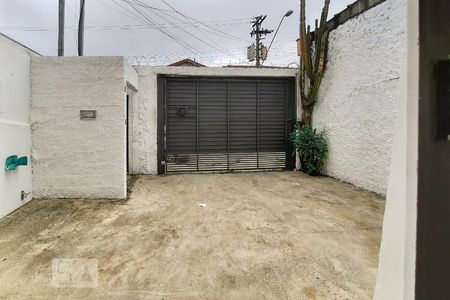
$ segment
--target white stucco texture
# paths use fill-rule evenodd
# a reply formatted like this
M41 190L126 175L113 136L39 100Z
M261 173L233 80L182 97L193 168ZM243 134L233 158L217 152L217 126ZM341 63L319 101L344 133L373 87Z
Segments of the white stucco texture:
M0 35L0 152L0 218L10 213L32 199L31 163L30 159L31 149L31 137L29 119L30 93L30 56L37 55L5 36ZM13 155L24 156L28 157L28 166L20 166L15 170L5 170L5 164L6 158ZM22 200L21 195L22 190L28 194L26 198Z
M104 198L121 199L126 198L126 161L125 90L126 83L123 57L38 57L31 60L31 76L32 108L31 114L32 130L33 181L35 198ZM80 120L80 110L96 110L98 116L93 120Z
M139 91L133 98L133 116L138 119L133 121L134 127L132 137L132 160L133 162L132 173L137 174L157 174L157 98L158 94L157 81L158 75L183 76L222 77L288 77L295 78L297 70L293 69L252 69L248 68L182 67L135 67L139 75Z
M325 130L329 146L329 151L325 169L325 174L377 193L385 195L388 181L392 147L400 95L400 78L401 60L405 53L406 25L406 16L405 1L389 0L348 21L330 33L329 42L328 62L313 116L313 126Z
M406 41L406 54L403 60L401 87L401 98L392 158L391 170L387 193L382 236L379 255L379 262L377 280L374 295L374 300L395 299L414 299L415 295L417 222L418 171L419 151L419 42L419 1L408 1L407 6L408 19Z

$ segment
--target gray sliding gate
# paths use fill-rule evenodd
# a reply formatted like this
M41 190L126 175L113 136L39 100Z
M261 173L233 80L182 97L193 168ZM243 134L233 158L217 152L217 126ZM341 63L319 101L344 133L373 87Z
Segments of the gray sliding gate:
M288 133L292 128L292 122L295 118L293 80L234 79L179 78L162 78L163 92L162 99L164 109L160 113L160 124L163 129L158 140L164 145L163 150L159 146L160 173L169 172L223 171L262 169L281 169L292 168L292 150L288 142Z

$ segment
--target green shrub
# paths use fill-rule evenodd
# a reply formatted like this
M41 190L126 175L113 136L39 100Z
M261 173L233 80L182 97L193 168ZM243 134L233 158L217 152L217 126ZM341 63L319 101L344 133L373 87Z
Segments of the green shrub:
M290 133L290 140L299 154L302 170L306 173L314 176L319 175L322 170L328 149L324 131L323 130L318 133L308 125L303 126L297 125L294 132Z

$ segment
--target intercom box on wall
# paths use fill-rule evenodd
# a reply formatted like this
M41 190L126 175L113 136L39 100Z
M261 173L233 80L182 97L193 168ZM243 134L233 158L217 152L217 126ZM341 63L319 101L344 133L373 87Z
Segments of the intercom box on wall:
M437 139L449 139L450 135L450 60L446 60L444 61L440 61L437 66L437 106Z

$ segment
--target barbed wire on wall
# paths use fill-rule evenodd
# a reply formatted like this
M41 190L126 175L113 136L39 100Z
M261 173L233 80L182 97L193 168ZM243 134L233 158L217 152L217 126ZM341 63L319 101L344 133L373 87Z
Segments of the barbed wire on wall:
M128 56L126 57L130 65L136 66L159 67L163 66L167 66L171 64L186 58L185 56L176 57L162 56ZM254 64L246 59L235 60L229 58L205 57L187 57L190 59L204 65L211 67L236 66L251 66ZM292 61L287 64L283 65L278 64L270 63L265 64L265 66L272 67L298 68L299 66L298 62Z
M136 66L166 66L186 58L189 58L201 64L212 67L220 67L230 65L252 65L249 61L245 59L236 59L220 57L210 56L189 57L183 56L176 56L178 57L170 56L163 56L155 55L151 56L147 55L148 56L127 56L127 59L130 64Z
M293 61L294 62L290 62L287 66L288 68L299 69L300 67L300 66L299 62Z
M240 47L240 48L225 49L229 52L233 54L233 57L227 57L215 50L210 50L198 51L195 56L191 53L183 52L149 55L137 55L127 56L129 63L133 65L148 66L166 66L181 60L188 58L206 66L215 67L219 67L231 65L250 66L253 64L245 58L245 48ZM269 55L269 59L265 64L266 66L273 67L281 67L298 68L298 64L296 60L297 55L295 46L291 49L287 49L280 45L274 47ZM285 62L280 64L279 61Z

